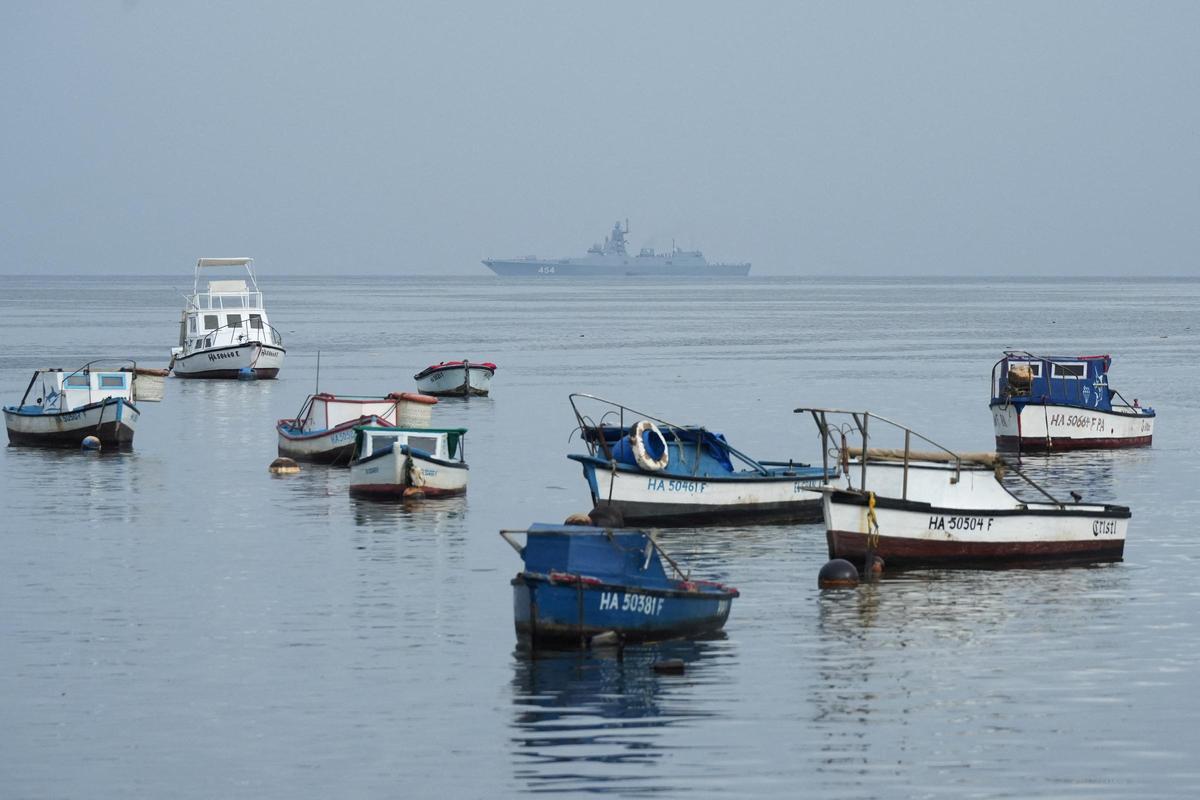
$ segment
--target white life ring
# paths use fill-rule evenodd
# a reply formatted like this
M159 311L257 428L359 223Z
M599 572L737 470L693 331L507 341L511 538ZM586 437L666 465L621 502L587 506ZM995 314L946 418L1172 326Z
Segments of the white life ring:
M665 438L655 424L647 419L637 422L630 433L632 448L635 460L639 467L648 471L660 471L668 465L669 459L669 452ZM658 459L652 459L647 451L643 437L645 432L658 439L661 444L662 454Z

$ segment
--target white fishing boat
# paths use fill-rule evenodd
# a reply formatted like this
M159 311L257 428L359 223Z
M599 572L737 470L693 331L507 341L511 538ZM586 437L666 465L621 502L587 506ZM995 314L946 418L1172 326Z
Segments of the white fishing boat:
M269 324L261 293L255 281L252 258L200 258L196 264L193 291L187 298L180 322L179 346L172 348L172 369L175 376L181 378L275 378L282 366L285 353L279 332ZM201 287L201 272L215 269L236 270L245 276L236 279L211 279Z
M356 429L355 455L350 463L350 491L353 495L386 499L399 499L417 496L438 497L462 494L466 492L469 471L464 459L465 428L413 428L361 426Z
M488 362L472 362L464 361L443 362L427 367L414 376L419 391L425 394L435 396L485 396L489 394L491 381L497 368L495 364Z
M296 418L278 420L278 455L300 461L347 465L353 457L357 426L390 427L394 426L425 427L429 425L432 405L438 403L435 397L401 391L381 398L320 393L309 395Z
M139 382L153 383L159 371L151 371L144 377L133 362L105 361L90 362L77 370L45 369L35 371L19 404L3 408L10 445L54 447L80 447L86 437L95 437L103 448L124 448L131 447L140 413L134 402L161 400L161 392L152 387L147 392L139 392ZM122 364L106 368L102 364Z
M869 553L881 557L888 567L981 567L1091 563L1121 561L1131 511L1126 506L1084 502L1072 491L1073 501L1059 499L995 453L959 454L899 424L874 414L819 408L800 408L795 411L811 413L821 435L826 462L835 453L846 481L845 487L830 486L821 488L829 557L866 561ZM886 432L902 433L901 446L889 448L871 446ZM1021 498L1005 484L1006 474L1009 482L1021 481L1037 499ZM931 453L911 449L913 438L933 447Z
M1137 398L1129 402L1107 382L1112 356L1038 356L1024 351L1008 351L993 367L991 407L997 448L1029 451L1055 451L1089 448L1125 448L1151 445L1156 414L1153 408L1142 406Z

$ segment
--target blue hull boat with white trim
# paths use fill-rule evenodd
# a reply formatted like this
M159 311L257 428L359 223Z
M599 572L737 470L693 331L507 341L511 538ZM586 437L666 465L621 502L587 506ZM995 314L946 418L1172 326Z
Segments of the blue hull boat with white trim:
M19 404L2 408L10 445L53 447L80 447L85 437L95 436L104 448L126 448L131 446L140 414L134 400L161 400L161 370L139 370L133 362L93 361L72 372L55 369L36 370ZM142 373L146 373L144 380L153 389L139 396L137 386ZM122 365L109 368L100 367L105 363Z
M821 513L819 498L807 489L827 483L824 469L795 461L757 461L732 447L723 435L699 426L677 425L592 395L573 394L569 397L587 453L567 456L581 465L595 507L618 512L625 523L664 525L719 523L742 521L769 522L798 522L819 520Z
M1147 446L1151 444L1156 413L1151 407L1142 407L1136 397L1131 403L1108 385L1109 355L1067 357L1061 356L1039 356L1021 351L1006 351L1003 358L994 365L992 373L992 397L989 405L993 419L997 448L1006 450L1053 451L1092 448L1117 448Z
M716 582L691 579L661 548L652 534L639 530L616 530L585 526L534 524L524 531L501 531L501 536L521 555L525 567L512 579L515 627L518 637L536 645L586 646L593 636L613 632L626 641L649 641L710 634L723 628L738 590ZM525 535L523 546L515 537Z

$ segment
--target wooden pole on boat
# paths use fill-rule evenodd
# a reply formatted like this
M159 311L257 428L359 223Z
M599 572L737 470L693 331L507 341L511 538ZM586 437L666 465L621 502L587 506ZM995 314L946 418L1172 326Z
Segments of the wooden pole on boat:
M319 382L320 360L320 349L317 353L316 364L316 380L315 385L314 394L319 394Z

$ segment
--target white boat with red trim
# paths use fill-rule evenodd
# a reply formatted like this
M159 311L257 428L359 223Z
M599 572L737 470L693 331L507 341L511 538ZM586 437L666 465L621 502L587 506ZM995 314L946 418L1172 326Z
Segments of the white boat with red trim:
M75 370L45 369L35 371L18 406L4 406L3 410L10 446L80 447L86 437L95 436L104 448L131 448L140 412L135 403L139 401L156 401L162 399L161 387L152 384L162 380L158 370L140 370L133 361L96 360ZM139 393L139 382L144 380L148 391Z
M262 296L255 279L252 258L199 258L196 265L193 292L187 298L180 322L179 345L172 349L171 369L177 378L275 378L283 364L285 352L279 332L269 323ZM210 280L201 287L201 272L215 269L236 270L241 277L234 279Z
M443 362L428 367L414 375L419 392L434 396L487 396L490 391L490 384L497 368L495 364L490 362L472 362L464 360L461 361Z
M431 415L430 410L437 401L434 397L401 391L381 398L320 393L309 395L296 418L278 420L276 425L278 437L278 455L296 460L317 463L348 465L353 456L357 427L428 426Z
M811 413L821 435L826 462L832 453L840 462L847 486L821 488L829 557L869 563L871 554L882 558L888 568L1036 566L1121 561L1131 512L1127 506L1060 500L996 453L962 454L950 450L900 424L871 413L819 408L800 408L795 411ZM1004 481L1024 481L1038 499L1019 497ZM872 445L889 434L902 441L899 447L884 448ZM924 452L911 449L914 438L934 448Z
M415 428L360 426L355 429L356 435L354 456L350 463L350 493L357 496L385 499L402 499L418 497L439 497L463 494L467 488L469 469L464 460L465 451L464 442L466 428Z
M1156 414L1153 408L1142 406L1136 397L1131 403L1107 383L1112 356L1040 356L1022 351L1008 351L993 367L991 407L997 448L1030 451L1053 451L1092 448L1118 448L1151 445Z

